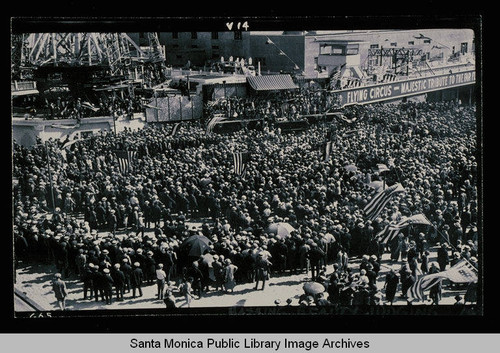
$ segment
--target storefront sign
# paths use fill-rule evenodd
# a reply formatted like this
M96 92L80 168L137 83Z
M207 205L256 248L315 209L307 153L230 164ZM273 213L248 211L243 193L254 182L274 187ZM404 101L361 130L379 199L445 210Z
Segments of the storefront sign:
M475 71L470 70L456 73L407 80L382 84L363 87L359 87L352 89L346 89L338 91L340 94L340 102L342 106L356 104L363 104L392 99L445 89L473 84L475 83Z

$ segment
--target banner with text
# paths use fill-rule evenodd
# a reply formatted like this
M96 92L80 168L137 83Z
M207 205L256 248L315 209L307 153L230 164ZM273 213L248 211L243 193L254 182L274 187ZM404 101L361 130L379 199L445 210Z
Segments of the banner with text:
M364 104L393 99L409 96L456 87L475 84L476 71L466 71L448 74L432 76L401 81L349 89L340 90L340 102L342 106L357 104Z

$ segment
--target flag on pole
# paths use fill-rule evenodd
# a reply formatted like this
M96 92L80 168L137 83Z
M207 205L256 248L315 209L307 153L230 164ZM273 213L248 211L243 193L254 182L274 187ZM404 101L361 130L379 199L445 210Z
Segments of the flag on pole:
M393 196L397 193L401 192L405 192L405 190L400 183L397 183L376 194L372 198L367 204L364 208L365 215L370 219L373 220L377 217L385 206Z
M206 132L212 132L216 124L219 122L226 120L226 118L224 115L220 114L215 114L213 118L208 122Z
M328 141L324 143L322 147L322 158L324 162L328 162L330 160L330 156L333 148L333 143L332 141Z
M381 243L385 244L395 238L399 233L403 229L410 225L415 224L432 225L423 214L417 214L403 219L399 222L394 224L388 224L383 230L379 232L376 236Z
M425 296L424 292L434 286L441 282L441 281L447 277L444 270L444 272L442 272L426 275L419 278L407 291L407 295L408 301L418 300L419 301L423 301Z
M416 281L413 286L409 288L407 292L408 300L411 301L416 299L420 301L424 299L424 292L440 282L444 279L448 279L456 283L474 283L478 281L477 271L472 264L463 259L448 270L433 274L423 276Z
M119 150L117 151L115 151L115 152L119 166L120 172L123 174L127 173L132 170L132 162L137 156L137 151Z
M246 167L250 154L247 152L233 152L233 156L234 172L238 175L243 175L246 171Z
M170 136L173 137L177 132L181 124L182 123L176 123L174 126Z

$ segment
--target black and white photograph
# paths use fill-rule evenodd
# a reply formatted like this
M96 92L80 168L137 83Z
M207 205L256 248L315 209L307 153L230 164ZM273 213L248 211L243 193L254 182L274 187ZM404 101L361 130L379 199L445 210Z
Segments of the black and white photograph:
M169 18L126 20L134 26L109 25L94 18L86 26L72 27L70 21L53 19L54 27L30 18L11 19L11 86L13 301L14 317L88 317L203 314L233 316L256 311L275 315L326 314L396 314L416 312L428 315L483 315L482 121L480 75L480 40L476 22L434 26L375 25L340 26L324 17L320 23L284 21L267 26L254 19L239 17L197 21L168 26Z

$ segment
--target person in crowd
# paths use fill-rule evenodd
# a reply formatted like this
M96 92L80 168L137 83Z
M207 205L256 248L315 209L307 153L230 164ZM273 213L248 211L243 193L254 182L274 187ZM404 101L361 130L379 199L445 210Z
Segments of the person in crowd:
M136 293L137 291L139 297L143 296L142 286L144 279L144 274L142 270L141 265L138 261L134 263L134 268L131 274L130 281L131 281L132 295L133 298L136 298Z
M259 284L259 282L262 282L262 288L260 289L264 290L266 281L267 280L269 279L269 269L272 264L267 258L265 258L263 253L259 253L258 256L255 266L255 282L256 280L255 290L258 290Z
M52 282L52 289L57 300L58 306L61 311L65 311L66 309L66 299L68 294L65 282L62 280L62 276L60 273L56 273Z

